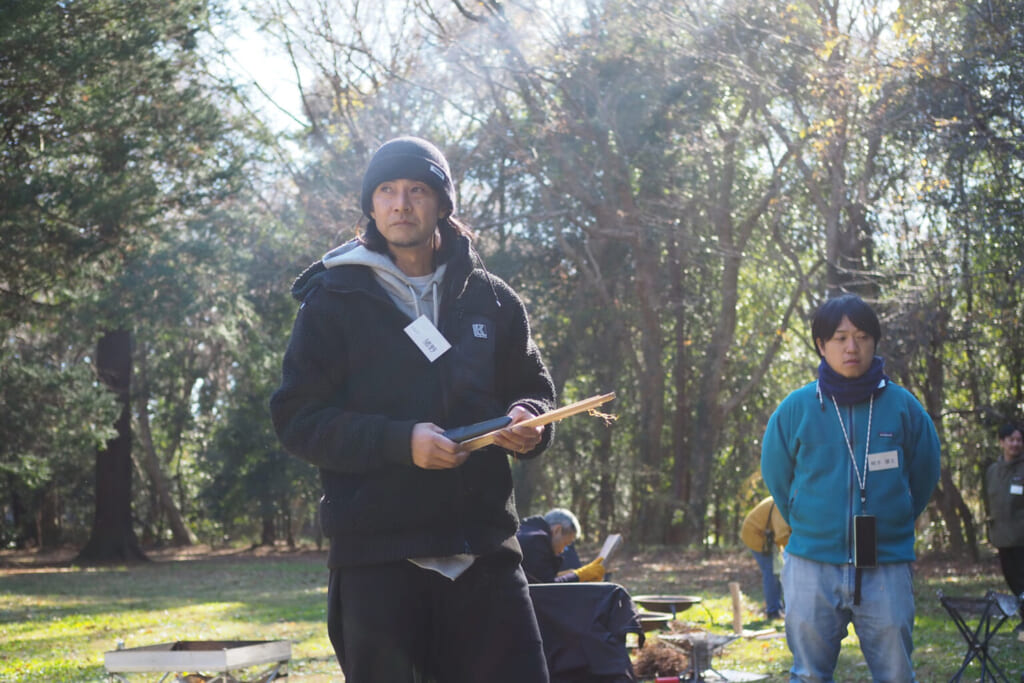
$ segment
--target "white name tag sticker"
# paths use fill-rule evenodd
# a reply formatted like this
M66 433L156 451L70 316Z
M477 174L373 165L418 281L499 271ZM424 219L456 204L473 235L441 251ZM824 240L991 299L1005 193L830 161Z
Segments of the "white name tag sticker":
M880 471L897 468L899 465L898 451L892 450L890 451L880 452L868 454L868 461L869 471Z
M451 345L429 319L424 315L422 315L403 329L430 362L433 362L451 348Z
M1010 484L1010 491L1011 495L1024 495L1024 485L1018 484Z

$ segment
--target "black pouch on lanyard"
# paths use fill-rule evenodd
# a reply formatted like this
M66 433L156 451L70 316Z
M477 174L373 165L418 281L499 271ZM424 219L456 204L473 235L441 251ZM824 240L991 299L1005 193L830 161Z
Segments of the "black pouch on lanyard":
M877 568L877 518L873 515L855 515L854 520L854 568Z

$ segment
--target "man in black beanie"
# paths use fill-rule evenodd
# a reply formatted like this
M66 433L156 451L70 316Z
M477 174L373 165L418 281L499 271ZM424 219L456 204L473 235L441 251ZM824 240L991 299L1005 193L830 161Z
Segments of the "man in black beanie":
M522 568L508 457L535 458L547 447L553 429L516 425L554 407L554 386L533 340L523 302L506 283L484 271L471 244L472 232L454 217L455 192L447 160L435 146L420 138L400 137L383 144L372 157L364 175L360 205L369 221L361 237L330 251L295 280L291 293L301 304L284 359L282 383L271 399L271 413L280 441L290 453L319 467L324 491L319 512L324 533L330 538L327 629L347 683L435 681L439 683L547 682L548 676L539 631ZM445 430L505 415L511 420L490 446L470 453L445 435Z

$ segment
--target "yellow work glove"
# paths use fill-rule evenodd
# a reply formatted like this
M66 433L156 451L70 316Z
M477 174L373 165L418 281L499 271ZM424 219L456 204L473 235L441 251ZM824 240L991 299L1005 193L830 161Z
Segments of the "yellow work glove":
M605 569L603 566L603 558L599 557L591 563L582 566L576 569L572 570L577 576L580 582L584 582L601 581L605 575Z

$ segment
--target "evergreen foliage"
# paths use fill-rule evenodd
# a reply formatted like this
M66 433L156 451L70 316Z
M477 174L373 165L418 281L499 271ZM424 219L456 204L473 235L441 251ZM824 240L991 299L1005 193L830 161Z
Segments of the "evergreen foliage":
M1024 44L1018 29L1021 2L685 2L657 0L390 3L387 12L355 2L251 2L249 10L302 76L305 128L280 135L242 115L254 94L208 70L212 5L203 0L66 3L1 0L0 5L0 230L5 248L0 264L0 400L9 408L0 420L0 502L8 519L5 544L80 542L89 532L90 457L109 437L116 408L94 367L96 342L107 332L129 330L134 341L131 403L134 473L130 483L131 525L146 543L240 538L262 543L314 532L316 487L311 470L280 452L265 415L295 308L287 286L306 265L359 230L358 189L365 161L380 142L399 134L421 134L442 146L456 175L460 215L474 225L486 264L522 292L563 403L614 390L613 423L584 417L564 421L548 457L516 467L517 500L524 514L570 506L593 536L619 530L637 544L730 545L747 508L763 495L758 465L762 427L784 394L812 378L817 361L806 330L810 312L829 293L849 288L875 301L883 316L886 368L924 402L943 436L944 472L922 536L922 546L976 552L985 539L978 495L999 422L1024 419L1024 228L1021 195Z

